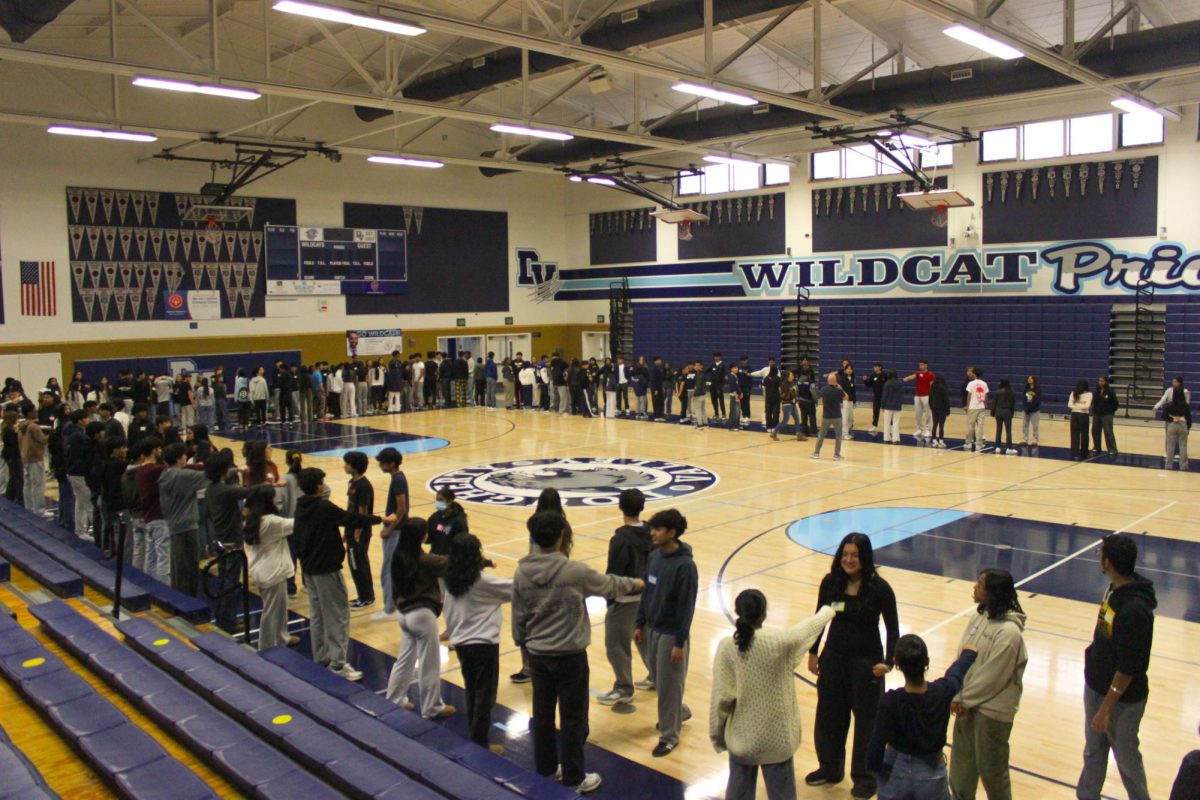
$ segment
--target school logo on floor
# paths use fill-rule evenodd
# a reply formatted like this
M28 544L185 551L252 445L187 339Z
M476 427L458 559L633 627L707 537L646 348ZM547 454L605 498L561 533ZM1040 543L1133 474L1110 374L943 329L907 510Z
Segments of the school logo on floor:
M616 506L621 492L631 488L641 489L648 502L685 497L715 485L718 479L717 475L705 469L681 463L649 459L580 457L532 459L486 464L464 468L435 477L427 484L432 491L450 488L458 500L494 505L515 506L535 506L540 493L547 488L556 488L566 506Z

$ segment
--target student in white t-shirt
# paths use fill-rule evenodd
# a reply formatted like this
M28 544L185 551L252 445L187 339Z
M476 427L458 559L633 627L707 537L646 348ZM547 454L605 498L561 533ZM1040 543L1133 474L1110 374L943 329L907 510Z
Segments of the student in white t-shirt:
M982 452L985 446L984 424L987 414L989 386L982 378L982 371L977 367L969 367L967 371L968 383L966 389L967 424L964 445L964 452L970 452L973 448L975 452Z

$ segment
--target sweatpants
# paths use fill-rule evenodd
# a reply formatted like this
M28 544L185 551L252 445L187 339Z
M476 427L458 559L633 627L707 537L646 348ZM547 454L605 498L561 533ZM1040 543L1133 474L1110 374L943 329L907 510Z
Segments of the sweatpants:
M867 748L874 726L875 718L884 686L882 679L873 677L874 659L841 655L826 648L820 656L820 672L817 683L818 698L815 719L814 745L821 769L829 778L842 777L845 771L846 743L852 715L854 719L854 730L850 772L855 787L874 790L876 778L866 767Z
M986 409L968 409L966 431L964 443L964 451L970 450L973 445L976 450L982 450L986 445L984 430L984 424Z
M814 452L814 454L819 455L821 448L829 430L832 428L835 445L835 456L840 456L842 443L842 421L841 417L823 417L821 425L818 432L818 437Z
M694 393L689 406L692 411L692 416L697 427L705 427L708 423L708 415L707 400L703 393Z
M883 411L883 442L900 442L900 426L901 410L895 410L887 409Z
M441 696L440 677L439 633L437 619L430 608L421 607L408 610L400 615L399 624L402 635L400 650L389 677L386 693L387 699L398 704L407 703L407 692L415 674L417 679L419 699L417 705L423 717L430 720L441 713L445 706Z
M86 537L93 520L92 492L88 485L84 476L68 475L68 480L71 486L74 499L75 524L74 528L76 536Z
M1085 413L1071 412L1070 419L1071 451L1073 457L1083 459L1088 458L1088 439L1089 415Z
M257 646L259 651L285 644L287 636L287 581L281 581L269 587L258 587L262 608Z
M929 396L914 396L914 409L916 428L916 435L920 437L931 437L931 432L930 420L931 414L929 400Z
M680 664L674 664L670 655L676 641L675 636L651 630L647 632L646 658L654 664L655 685L657 694L659 737L661 742L677 745L684 714L683 698L691 646L685 645L683 659Z
M552 776L561 765L563 786L577 787L584 779L586 772L584 746L590 732L588 719L590 671L586 652L560 655L529 654L529 668L533 690L533 714L532 725L536 771L542 776ZM561 732L555 732L556 708L560 719Z
M617 391L605 391L605 418L615 418L617 413L617 403L616 399L617 395Z
M395 612L394 594L391 587L391 571L390 566L399 542L399 530L394 530L388 537L382 538L383 562L380 577L380 582L384 603L384 611L389 614Z
M145 522L141 519L130 516L130 529L129 533L132 543L130 554L129 563L136 569L147 572L147 534Z
M608 606L605 618L605 640L606 656L615 676L613 690L624 696L632 696L635 690L632 669L632 645L637 620L638 602L615 602ZM644 640L637 647L642 662L646 662L646 644Z
M1117 447L1114 429L1114 414L1093 415L1091 427L1093 450L1100 450L1101 434L1103 434L1107 450L1110 454L1117 453ZM26 486L28 485L28 474Z
M336 572L314 575L304 571L303 582L308 591L313 659L318 663L336 670L345 665L349 636L349 608L345 584L342 573L340 569Z
M784 762L773 764L745 764L736 760L731 754L729 760L729 774L725 800L755 800L758 774L761 768L768 800L793 800L797 797L795 775L794 759L790 758Z
M24 479L23 490L25 508L40 515L45 507L45 464L41 461L37 462L23 464Z
M978 784L982 780L987 800L1011 800L1012 796L1009 769L1009 738L1014 724L993 719L973 708L967 715L957 718L954 725L953 748L950 764L949 781L956 800L975 800Z
M1033 444L1037 444L1039 440L1040 418L1040 411L1034 412L1023 412L1022 441ZM1032 438L1029 436L1032 428Z
M652 407L653 418L660 418L664 417L664 408L665 400L663 388L651 389Z
M567 385L557 386L557 393L559 402L558 411L561 414L569 414L571 411L571 393ZM643 403L639 401L639 409Z
M170 584L171 572L171 537L165 520L160 519L146 523L146 566L145 571L153 578L164 584Z
M842 427L844 436L849 436L854 428L854 402L848 398L842 403Z
M469 738L477 744L487 747L489 743L489 733L491 726L491 714L496 702L499 676L499 645L487 643L468 643L457 645L455 649L459 660L465 685L466 707Z
M172 532L170 538L171 586L191 598L198 595L198 564L199 556L196 528L186 531Z
M1178 422L1168 421L1165 425L1165 460L1164 467L1168 469L1172 467L1173 457L1178 454L1181 470L1188 470L1188 456L1187 445L1189 432L1186 422Z
M375 602L375 592L369 557L369 547L372 536L370 531L364 531L361 536L361 540L356 542L352 535L346 534L345 541L351 576L355 587L357 600Z

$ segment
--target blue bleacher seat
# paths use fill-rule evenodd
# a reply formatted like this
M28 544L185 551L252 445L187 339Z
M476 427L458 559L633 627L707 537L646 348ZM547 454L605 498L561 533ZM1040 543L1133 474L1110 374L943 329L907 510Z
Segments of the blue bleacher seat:
M60 796L51 790L37 769L9 738L4 730L0 727L0 776L3 776L3 786L0 786L0 800L56 800Z
M0 554L19 568L33 577L47 589L59 597L76 597L83 594L83 582L80 576L42 553L6 530L0 529Z
M4 559L0 557L0 582L6 582L10 580L11 572L10 564Z

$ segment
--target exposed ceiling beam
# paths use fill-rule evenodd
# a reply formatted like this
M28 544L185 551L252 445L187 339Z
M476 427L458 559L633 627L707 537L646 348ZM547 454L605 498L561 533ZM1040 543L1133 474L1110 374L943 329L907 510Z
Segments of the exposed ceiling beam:
M922 48L904 41L886 26L879 23L869 14L850 4L842 3L834 7L851 22L865 32L873 36L889 48L898 51L908 60L925 69L934 67L937 63L935 59Z
M1176 14L1172 12L1162 0L1137 0L1136 4L1145 18L1155 27L1164 27L1182 21Z

